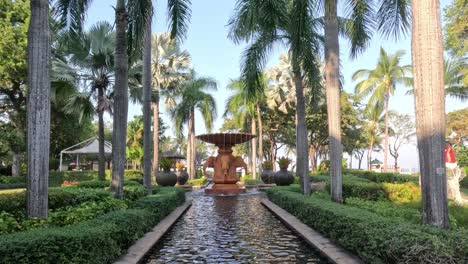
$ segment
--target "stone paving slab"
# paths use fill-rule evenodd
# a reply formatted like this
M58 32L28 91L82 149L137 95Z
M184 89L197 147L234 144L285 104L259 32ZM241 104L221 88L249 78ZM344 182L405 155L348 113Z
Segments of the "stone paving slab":
M285 210L281 208L267 199L263 199L261 203L284 223L289 227L295 231L309 244L317 249L321 254L329 259L332 263L339 264L361 264L364 262L356 256L347 251L336 244L330 240L303 223L298 219Z
M161 221L149 232L145 234L142 238L138 240L127 250L127 254L119 258L114 264L136 264L143 259L146 254L163 236L175 223L190 207L192 204L192 200L187 200L184 204L176 208L172 213L167 216Z

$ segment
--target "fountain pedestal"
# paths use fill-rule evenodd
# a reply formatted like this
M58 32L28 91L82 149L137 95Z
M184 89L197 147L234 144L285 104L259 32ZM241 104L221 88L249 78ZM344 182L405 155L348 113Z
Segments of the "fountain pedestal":
M211 155L203 165L203 172L206 176L206 168L214 168L213 183L206 188L205 192L209 194L237 194L245 192L245 188L236 184L239 180L235 170L238 168L244 168L247 173L247 166L241 157L232 155L232 148L234 145L246 142L256 136L249 134L236 133L234 134L223 134L208 134L197 136L198 139L206 142L215 144L218 148L218 155L215 157Z

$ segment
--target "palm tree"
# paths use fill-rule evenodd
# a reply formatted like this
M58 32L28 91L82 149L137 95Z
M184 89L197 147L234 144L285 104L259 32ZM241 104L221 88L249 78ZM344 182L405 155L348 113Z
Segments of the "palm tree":
M151 104L151 93L152 89L151 80L151 50L152 20L153 12L152 1L148 0L149 9L152 11L148 13L146 24L144 41L143 48L142 68L143 72L142 76L143 88L143 98L142 102L143 106L143 143L143 164L144 184L147 188L148 194L152 194L151 166Z
M117 0L115 9L116 39L115 64L116 71L115 84L114 114L115 114L113 134L113 162L111 186L110 190L118 197L122 197L123 193L123 180L125 160L125 151L126 129L128 106L128 70L129 56L131 59L140 58L142 45L145 33L147 31L148 19L151 15L152 11L151 1L139 0ZM191 14L190 9L190 0L168 0L169 28L171 32L171 37L181 40L185 35L187 31L188 23Z
M159 116L159 103L161 95L164 95L166 107L170 109L175 107L174 95L177 93L181 83L189 77L190 73L191 58L187 51L181 51L179 46L176 41L172 39L169 33L164 33L162 34L156 34L152 36L152 51L151 64L153 92L153 98L152 103L154 120L157 120ZM158 164L159 158L159 139L158 141L159 128L157 122L154 122L153 135L153 173L156 178L159 166Z
M144 136L144 128L143 121L141 116L135 118L133 121L129 122L127 129L127 150L126 148L127 155L133 164L133 168L136 169L136 165L140 163L144 153L142 151L142 139Z
M232 80L228 85L228 89L235 92L227 100L224 116L233 115L238 127L244 127L248 123L247 119L250 119L251 134L257 134L257 121L259 126L259 132L258 137L260 142L261 126L262 122L261 120L260 105L262 101L263 95L257 95L254 97L247 97L245 82L238 80ZM252 141L252 145L250 161L251 169L253 178L256 179L257 165L257 154L261 155L263 146L263 142L259 147L259 151L257 153L257 141L255 137ZM260 158L260 164L262 162Z
M421 176L423 223L445 228L449 227L448 213L446 177L444 156L445 140L445 93L444 88L442 34L441 29L439 0L412 0L412 55L416 114L416 126Z
M342 173L341 162L342 158L341 135L341 123L339 77L340 70L339 57L339 40L338 35L340 31L351 40L351 57L354 57L366 47L371 37L374 26L374 22L376 19L375 27L386 36L392 35L397 38L399 30L405 32L409 26L408 9L408 1L382 0L376 14L372 7L374 1L366 0L347 0L346 6L349 19L339 18L337 14L337 4L338 0L324 0L324 14L325 48L325 75L330 149L330 165L331 187L332 200L340 203L343 201L342 194Z
M353 80L364 78L365 79L358 83L355 88L357 94L362 97L370 96L367 106L368 107L381 103L383 103L385 107L384 161L383 168L386 172L388 163L388 145L389 135L388 131L389 127L389 104L390 96L394 94L396 85L401 84L408 86L412 84L412 78L408 77L411 72L411 65L400 65L401 58L406 53L402 50L398 50L395 54L389 55L382 47L380 50L380 56L374 70L362 69L357 71L352 75Z
M50 29L49 22L49 0L31 0L30 6L31 10L31 15L28 36L28 89L27 112L27 142L28 164L27 207L28 217L47 217L48 207L48 182L49 168L50 118L50 77L49 75L51 51Z
M213 121L216 117L217 113L215 99L209 92L217 89L216 81L210 78L198 77L192 76L192 78L184 82L181 86L180 102L171 112L172 119L173 119L177 134L182 134L182 127L186 124L188 124L187 146L187 171L191 179L193 179L195 175L195 161L196 157L195 150L195 110L199 111L204 119L205 125L208 131L211 131L213 125Z
M112 25L107 22L97 22L88 32L79 35L75 40L73 37L71 43L67 43L71 56L70 60L81 77L80 83L84 84L89 89L76 93L71 97L66 110L69 112L78 112L82 116L91 117L96 111L98 115L99 165L98 180L105 180L104 126L104 120L103 115L105 111L111 113L110 89L113 85L114 73L114 58L115 36ZM97 98L95 109L92 105L93 98Z
M301 177L301 183L304 194L310 194L310 180L308 176L308 149L305 119L304 80L307 75L311 81L318 76L317 58L320 37L316 32L319 21L313 17L315 7L311 1L303 0L288 1L284 0L254 1L238 1L234 14L229 23L231 27L230 36L235 42L246 41L252 44L244 51L241 78L245 80L248 97L258 94L257 90L261 90L262 70L272 46L276 43L281 42L287 43L292 62L296 95L297 127L296 144L297 150L296 161L297 175Z
M380 102L365 108L364 115L365 120L366 118L367 124L364 129L369 142L368 141L369 146L367 155L368 169L371 170L370 163L372 160L372 153L376 144L380 141L379 135L385 126L385 117L383 112L384 110L384 104Z
M461 59L444 59L444 77L445 91L446 95L454 98L458 99L463 102L468 100L468 87L465 85L463 80L464 76L463 71L467 66L465 62ZM413 89L407 91L406 95L414 95L414 89Z

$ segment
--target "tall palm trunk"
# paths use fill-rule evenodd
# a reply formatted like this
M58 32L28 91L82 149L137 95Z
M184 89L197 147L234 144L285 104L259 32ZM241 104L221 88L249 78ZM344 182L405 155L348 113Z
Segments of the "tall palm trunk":
M156 87L155 94L155 100L152 104L153 112L153 164L152 162L153 168L153 173L155 181L159 171L159 92L158 87Z
M294 69L294 78L296 98L296 155L296 174L300 177L301 181L301 188L304 195L310 195L311 189L310 182L310 178L308 174L308 160L308 144L306 123L305 116L305 104L303 82L299 66L295 64Z
M151 98L151 89L152 91L151 82L151 34L152 12L150 12L147 21L145 36L144 40L143 55L143 123L144 128L143 135L143 162L144 184L147 188L150 195L152 192L151 167ZM149 1L150 6L152 1Z
M195 133L195 111L193 110L191 114L192 123L190 139L191 148L192 154L191 152L191 157L192 173L194 179L196 175L196 152Z
M384 146L384 162L383 166L384 172L387 172L388 162L388 151L389 143L388 145L389 137L388 131L389 125L389 100L390 94L389 96L388 90L385 95L385 127Z
M251 170L253 180L254 179L256 179L257 169L257 138L253 138L252 141L252 165ZM252 116L251 125L251 134L257 135L256 122L255 116Z
M370 144L367 155L368 166L368 170L371 170L371 162L374 142L372 138Z
M258 125L258 132L259 130L258 137L258 153L259 167L260 173L262 170L262 165L261 167L263 160L263 126L260 108L260 107L258 103L256 106L257 117Z
M194 139L194 126L195 126L194 122L195 122L194 118L195 114L195 110L191 108L189 119L188 129L187 142L187 171L191 180L195 178L194 167L194 161L195 163L194 156L194 148L195 148L194 144L194 140L192 142L192 138Z
M128 14L127 14L124 0L118 0L115 11L116 15L116 38L115 61L115 66L116 70L115 79L114 112L113 131L113 143L112 147L113 161L111 186L110 190L119 198L123 196L123 185L124 171L126 159L126 132L128 108L128 65L127 42L127 36L126 31L128 23Z
M342 192L342 157L341 134L340 92L339 81L339 46L338 31L337 8L337 0L327 0L325 3L325 67L326 93L329 136L330 160L331 192L332 200L339 203L343 203Z
M104 120L103 116L104 112L102 108L102 106L104 102L104 91L102 87L98 87L98 140L99 144L98 157L98 180L102 181L105 180L105 154L104 143L105 139L104 132Z
M47 217L48 209L48 187L49 165L50 127L50 64L51 48L49 21L49 0L31 0L30 5L31 15L28 36L28 87L27 114L28 142L27 146L28 160L27 199L27 211L28 217Z
M412 54L416 115L416 126L421 176L423 219L424 223L448 229L447 181L444 158L445 136L445 107L443 55L439 4L439 0L412 0Z

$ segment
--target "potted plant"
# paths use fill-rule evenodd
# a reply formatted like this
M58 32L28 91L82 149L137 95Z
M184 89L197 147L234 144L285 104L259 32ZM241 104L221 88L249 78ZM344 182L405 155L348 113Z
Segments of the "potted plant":
M177 161L176 166L177 184L180 185L185 185L188 180L189 176L185 169L184 163L178 162Z
M294 181L294 177L292 173L287 170L289 165L292 161L288 158L286 157L283 157L279 158L278 162L280 169L280 170L274 174L274 180L277 186L286 186L292 184Z
M273 161L264 161L262 165L262 169L263 169L260 175L263 182L267 184L271 184L274 183Z
M173 164L172 160L166 158L162 158L161 160L160 158L160 166L162 169L162 171L159 171L156 178L156 182L161 186L174 186L177 182L177 175L173 172L170 170Z

